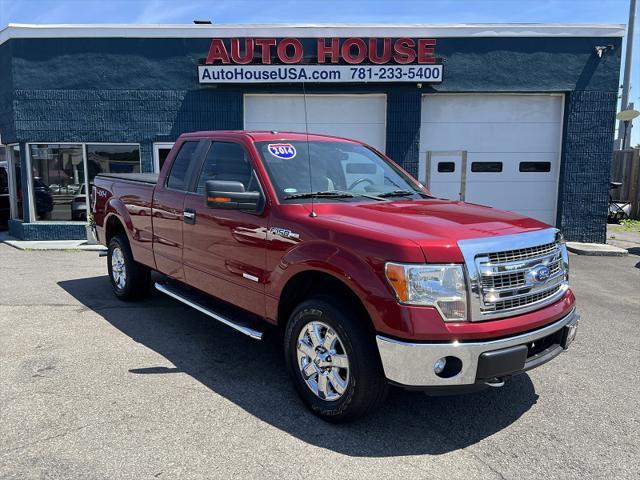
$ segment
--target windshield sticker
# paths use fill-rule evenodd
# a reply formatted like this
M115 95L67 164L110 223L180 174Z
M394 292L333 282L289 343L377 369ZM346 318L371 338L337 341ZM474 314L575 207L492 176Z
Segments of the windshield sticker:
M284 193L290 194L294 194L297 193L297 189L295 188L285 188L284 191Z
M268 149L270 153L274 156L278 158L285 159L293 159L296 155L296 150L294 146L288 143L279 143L275 144L268 144Z

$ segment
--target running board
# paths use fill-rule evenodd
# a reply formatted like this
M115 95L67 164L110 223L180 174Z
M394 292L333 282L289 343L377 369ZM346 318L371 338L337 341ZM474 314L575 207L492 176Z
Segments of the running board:
M252 327L248 321L239 318L235 319L229 318L231 315L225 316L215 311L207 299L205 295L196 292L185 286L172 283L172 284L155 282L155 288L159 291L195 309L216 320L256 340L262 340L263 332L259 331Z

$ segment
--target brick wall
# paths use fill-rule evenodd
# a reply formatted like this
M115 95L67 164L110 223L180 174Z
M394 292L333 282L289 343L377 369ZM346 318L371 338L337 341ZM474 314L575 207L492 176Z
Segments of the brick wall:
M557 224L567 239L575 241L604 243L606 239L606 228L610 171L612 159L617 96L615 92L581 91L569 92L566 98L564 136L558 199L558 213Z

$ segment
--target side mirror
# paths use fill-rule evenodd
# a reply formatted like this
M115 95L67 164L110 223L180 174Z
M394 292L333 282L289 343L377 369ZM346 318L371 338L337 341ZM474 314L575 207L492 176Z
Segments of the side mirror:
M256 211L261 201L261 193L256 191L250 192L246 192L244 186L241 182L235 181L210 180L206 182L206 197L208 207L252 211Z

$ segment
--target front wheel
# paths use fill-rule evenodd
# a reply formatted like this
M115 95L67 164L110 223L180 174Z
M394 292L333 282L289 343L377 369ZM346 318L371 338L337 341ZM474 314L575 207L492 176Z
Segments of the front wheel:
M285 335L285 351L287 366L295 386L304 403L318 416L330 422L346 422L368 414L381 405L385 398L388 386L383 373L375 342L365 324L369 319L359 317L358 312L345 303L325 297L316 297L301 303L290 316Z

